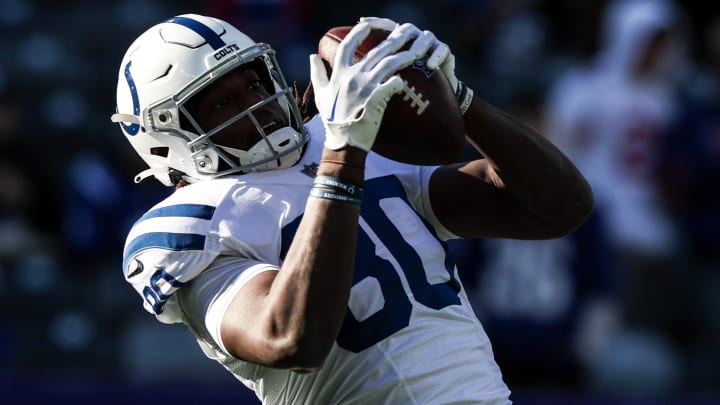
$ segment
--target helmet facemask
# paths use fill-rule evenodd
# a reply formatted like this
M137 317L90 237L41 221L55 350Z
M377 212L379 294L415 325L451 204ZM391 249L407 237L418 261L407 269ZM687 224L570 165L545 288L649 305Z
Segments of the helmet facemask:
M272 50L266 44L259 44L256 48L252 48L237 54L226 62L190 83L175 96L147 108L152 131L168 131L186 139L197 174L214 177L235 173L245 173L289 167L298 161L307 136L304 132L300 113L294 98L294 92L286 83L280 70L272 70L277 64ZM268 88L269 96L213 128L203 129L188 107L188 102L201 91L235 69L248 64L260 75L264 86ZM214 136L226 130L241 119L249 119L262 139L246 150L242 150L215 142ZM272 103L279 103L283 109L289 126L275 129L269 134L257 118L257 112Z
M212 51L207 43L190 44L197 39L175 24L161 24L139 38L126 55L118 86L119 92L118 113L113 115L112 120L120 123L127 138L150 168L136 176L136 182L152 175L165 184L170 186L174 181L168 173L180 172L184 180L188 182L231 174L286 168L295 164L300 158L307 136L293 90L288 86L278 65L273 49L268 44L256 43L223 21L189 14L184 20L200 21L209 27L227 43L221 48L213 47ZM192 116L193 98L228 74L249 66L258 76L268 95L241 111L208 129L201 126L203 116ZM235 133L240 120L244 120L241 127L254 127L258 141L241 149L235 144L218 142L248 135L243 132ZM272 109L277 122L269 123L261 119ZM162 65L152 57L159 54L168 55ZM129 86L133 97L132 104L126 94ZM135 132L127 131L132 126L140 127ZM133 60L135 55L144 53L139 59ZM141 64L131 68L131 61ZM132 72L141 77L135 81ZM182 39L174 42L170 37ZM162 52L166 47L171 52Z

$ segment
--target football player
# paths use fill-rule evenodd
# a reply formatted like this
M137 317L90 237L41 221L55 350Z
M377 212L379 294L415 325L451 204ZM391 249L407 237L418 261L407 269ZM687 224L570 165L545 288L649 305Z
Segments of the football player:
M256 42L225 21L206 16L182 14L152 27L136 39L122 59L117 86L117 113L111 116L149 168L136 177L136 182L150 176L177 190L142 216L129 231L123 257L123 275L143 299L145 309L165 323L183 322L193 333L206 355L222 364L266 403L353 404L509 403L510 393L493 358L489 340L473 313L444 240L461 237L551 238L568 233L584 220L593 206L591 190L570 161L530 128L485 103L454 76L454 55L430 32L382 18L362 18L340 44L330 77L318 55L309 55L318 116L305 119L269 45ZM370 152L388 100L404 88L397 71L428 55L427 67L440 70L458 91L458 107L463 114L469 140L487 159L440 167L400 164ZM351 63L357 46L375 27L393 32L358 63Z

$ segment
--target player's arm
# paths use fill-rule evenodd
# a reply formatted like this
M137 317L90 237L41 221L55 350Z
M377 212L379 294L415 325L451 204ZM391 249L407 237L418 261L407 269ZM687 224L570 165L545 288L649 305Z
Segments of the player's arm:
M351 203L320 198L308 198L305 213L280 270L260 273L241 288L225 314L221 329L221 338L229 353L244 360L271 367L284 368L309 369L320 366L335 340L345 312L351 284L360 205ZM318 175L330 176L359 187L363 185L365 151L351 146L340 151L324 150L323 160L347 163L320 163Z
M593 197L590 187L571 161L546 139L531 128L508 114L484 102L478 97L473 97L464 117L468 141L486 158L459 164L442 167L435 171L430 181L430 197L433 210L442 224L455 234L465 237L503 237L527 239L538 239L558 237L568 233L581 224L593 208Z
M447 45L439 41L428 31L422 32L433 38L433 46L427 61L428 69L441 69L459 95L459 107L464 116L467 139L485 158L461 164L442 167L435 171L430 180L430 201L434 212L440 222L453 233L463 237L551 238L566 234L582 223L593 208L593 196L588 184L570 160L542 136L520 121L473 96L472 91L455 78L455 59ZM398 25L393 20L368 16L360 21L371 21L389 31Z
M521 121L474 96L473 91L455 77L455 59L448 46L437 39L427 62L428 69L441 69L459 96L458 106L464 118L467 139L484 158L465 163L442 167L435 171L430 181L430 201L436 216L451 232L464 237L502 237L524 239L541 239L559 237L572 231L584 221L592 210L594 202L592 192L589 185L571 161L557 148L543 136Z
M363 185L365 158L373 143L387 103L392 96L403 89L403 81L394 73L411 64L427 52L431 44L430 38L413 36L403 30L395 31L382 43L357 63L352 63L355 50L372 28L372 24L358 24L338 46L332 74L329 78L324 65L317 55L311 55L311 73L317 106L326 130L325 145L311 196L307 201L303 217L280 270L276 272L264 272L254 277L240 289L223 318L221 329L221 341L231 355L261 365L280 368L309 369L320 366L332 347L345 315L353 274L358 223L360 210L357 189ZM355 187L351 193L341 187L318 183L320 176L332 177L338 184ZM408 42L413 42L408 51L396 52ZM353 197L349 200L342 200L337 196Z

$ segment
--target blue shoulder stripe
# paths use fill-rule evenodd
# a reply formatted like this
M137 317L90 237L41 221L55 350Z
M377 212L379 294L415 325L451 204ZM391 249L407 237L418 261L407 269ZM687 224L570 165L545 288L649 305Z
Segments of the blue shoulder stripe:
M205 39L210 46L215 50L222 48L226 45L225 41L220 38L221 37L209 27L198 21L190 18L178 16L170 19L166 22L170 23L174 23L182 25L192 30Z
M208 220L211 219L217 207L207 205L195 204L179 204L177 205L172 205L159 208L152 210L141 217L136 223L138 223L151 218L162 217L188 217Z
M132 241L127 247L123 256L123 271L127 268L128 260L139 251L149 248L158 248L167 250L178 251L203 250L205 243L206 235L194 234L171 233L165 232L151 232L139 236Z

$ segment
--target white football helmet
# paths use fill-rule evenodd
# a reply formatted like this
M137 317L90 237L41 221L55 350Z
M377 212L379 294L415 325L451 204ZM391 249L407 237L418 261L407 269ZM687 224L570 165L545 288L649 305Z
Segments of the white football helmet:
M257 43L228 23L215 18L191 14L177 16L150 28L135 40L124 55L119 72L117 90L117 111L110 119L118 123L129 142L150 168L135 176L136 183L152 175L167 186L173 185L181 178L189 182L231 174L291 167L299 160L308 136L293 91L287 84L278 65L274 50L267 44ZM213 129L202 130L184 105L190 98L222 76L239 66L249 63L260 66L258 74L271 95ZM247 116L262 136L260 141L246 151L215 144L211 137L236 121ZM267 133L252 113L271 102L279 102L288 115L289 126Z

